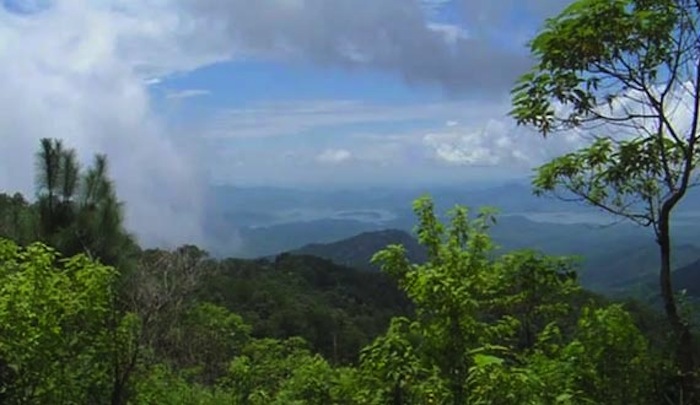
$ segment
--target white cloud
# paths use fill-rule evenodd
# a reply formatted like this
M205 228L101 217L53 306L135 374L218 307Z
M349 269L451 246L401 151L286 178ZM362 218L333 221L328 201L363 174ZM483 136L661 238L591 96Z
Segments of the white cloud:
M208 90L196 89L185 89L187 90L174 91L166 93L166 99L179 100L190 98L206 96L212 93Z
M573 132L545 140L531 130L521 127L517 127L509 117L495 115L490 117L484 117L484 121L473 122L469 125L459 124L453 121L448 122L445 129L426 134L423 138L424 145L431 150L436 160L450 165L465 166L496 166L516 171L529 169L543 163L556 156L573 150L584 145L587 140Z
M230 109L219 112L213 117L206 119L205 137L211 140L218 139L259 138L295 135L314 129L329 129L346 125L359 124L399 123L422 120L447 119L456 115L471 115L470 111L475 105L469 102L452 102L424 103L405 105L392 105L369 103L356 100L318 100L316 101L264 103L246 108Z
M350 151L343 149L326 149L317 156L317 161L324 164L338 164L343 163L348 161L352 158L352 154Z
M0 190L21 190L33 196L34 153L42 137L61 137L67 146L75 147L86 165L94 152L108 154L120 197L127 201L127 223L145 242L161 244L195 242L199 239L200 180L190 157L173 141L172 132L153 111L146 81L149 77L142 68L147 65L159 66L165 70L175 69L187 63L162 63L162 59L149 60L143 55L153 55L153 43L175 45L177 24L159 24L160 20L170 21L168 14L154 19L141 11L156 7L155 2L121 2L108 7L100 1L55 1L54 7L29 15L16 15L0 10L0 100L0 131L4 145L0 150ZM131 46L136 38L141 38L142 47Z
M468 30L461 26L455 24L435 23L430 23L426 26L431 30L440 34L448 44L455 45L460 41L469 39L469 34Z
M272 114L267 108L251 109L252 118L243 113L229 114L227 121L232 128L246 129L241 120L250 120L250 130L236 136L229 134L223 139L207 138L209 145L221 153L207 162L237 182L282 184L287 183L332 181L336 184L364 181L410 182L413 178L425 180L470 179L478 173L480 177L500 175L525 176L534 167L562 154L584 145L589 141L578 132L557 134L545 140L531 129L519 127L505 114L509 109L508 103L468 102L398 106L346 102L318 102L278 105ZM264 117L274 117L286 123L267 128L252 128L257 120L265 127ZM316 138L329 147L320 159L318 150L311 145ZM292 148L294 159L280 159L280 149ZM246 170L238 170L229 163L239 159L246 160ZM380 125L356 125L376 116ZM229 145L228 150L221 149L221 145ZM421 118L416 122L410 120L416 116Z

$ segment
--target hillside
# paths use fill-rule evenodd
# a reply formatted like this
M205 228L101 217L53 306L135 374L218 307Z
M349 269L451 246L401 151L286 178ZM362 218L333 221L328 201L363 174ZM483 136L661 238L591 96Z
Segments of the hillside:
M391 229L371 232L365 232L358 235L331 243L316 243L307 245L298 249L289 252L296 255L310 255L327 259L337 264L364 270L378 270L377 266L370 263L372 257L375 253L389 245L396 244L403 245L407 252L407 256L413 263L421 263L427 259L425 248L418 243L416 239L406 232L401 230Z
M672 273L672 279L676 290L685 290L689 296L700 298L700 258L693 262L679 268Z
M253 337L289 338L297 335L308 341L313 349L336 362L346 363L356 361L360 349L384 332L392 316L412 314L412 305L403 292L399 290L395 281L383 273L362 271L338 265L328 260L311 256L283 254L271 260L264 259L256 260L228 259L216 262L216 271L205 283L199 293L201 299L215 303L241 315L245 321L251 324Z
M638 228L630 225L619 225L612 227L604 227L588 224L558 224L535 222L519 216L510 216L502 219L492 230L494 241L501 247L500 252L531 248L555 255L580 257L579 277L583 285L595 291L616 294L625 294L645 287L651 279L655 288L655 279L658 269L658 252L653 241ZM366 231L347 238L340 238L328 243L311 243L297 249L281 250L296 255L308 255L325 258L337 264L357 269L376 271L378 267L371 265L370 260L375 253L391 244L402 244L407 250L409 259L414 262L425 261L425 251L408 232L398 229L376 231ZM674 267L681 268L692 263L700 257L700 247L686 243L675 246ZM684 240L688 240L687 231L678 233Z
M621 247L612 251L607 255L600 255L589 260L589 267L597 266L610 272L610 292L619 293L626 291L636 291L648 284L653 292L658 289L659 253L655 246L638 245ZM690 266L700 258L700 247L688 244L674 246L672 263L672 267L677 269L674 274Z

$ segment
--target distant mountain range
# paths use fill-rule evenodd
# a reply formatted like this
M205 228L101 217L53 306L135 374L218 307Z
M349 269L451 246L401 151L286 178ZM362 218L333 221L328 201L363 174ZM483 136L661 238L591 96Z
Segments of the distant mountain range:
M685 290L689 296L698 297L700 298L700 258L695 261L680 268L673 272L672 280L674 285L677 290Z
M327 259L337 264L360 269L374 271L378 270L378 266L371 263L371 259L374 254L390 245L397 244L404 246L409 260L414 263L423 263L427 258L426 249L412 236L406 232L399 230L383 230L372 232L365 232L350 238L326 244L315 243L307 245L299 249L293 250L289 253L297 255L310 255Z
M374 253L392 242L410 245L409 252L418 251L415 241L409 237L417 221L410 205L414 199L425 194L430 194L442 219L446 210L458 204L467 206L473 210L483 206L493 206L500 210L498 221L490 233L503 252L519 249L534 249L549 254L581 257L580 279L583 285L599 292L618 292L633 286L642 286L650 279L655 279L658 268L657 250L651 231L625 222L612 226L603 226L612 218L583 205L534 196L528 183L524 181L490 185L480 184L406 188L306 189L213 187L208 194L204 228L205 240L204 247L216 256L248 258L269 257L285 252L296 252L324 257L338 263L358 268L377 270L368 263ZM690 194L676 213L673 240L677 244L674 266L681 269L700 258L700 244L695 244L696 236L700 230L700 189Z
M625 295L636 292L640 295L655 293L657 285L658 263L658 253L654 244L645 238L629 239L627 243L614 243L617 232L606 233L595 227L591 228L580 225L559 225L564 228L557 232L548 232L550 237L564 239L562 246L549 242L550 254L571 255L579 254L582 258L579 274L583 286L597 291ZM285 252L294 255L306 255L324 258L340 265L368 271L377 271L378 267L370 262L375 253L391 244L401 244L406 248L408 259L415 263L425 262L427 256L425 250L410 233L401 230L393 229L360 233L355 236L328 243L315 243ZM675 285L680 289L687 289L689 293L700 297L700 248L685 243L674 248L674 267L679 269L674 273ZM526 236L529 232L523 226L530 224L526 221L522 222L516 221L502 228L500 233L494 229L494 236L497 240L500 234L502 240L513 236L502 231L511 230ZM501 248L503 252L514 249L537 248L538 241L536 237L523 240L520 247L510 242L510 246ZM572 235L583 239L587 236L586 232L593 232L588 244L580 244L576 250L572 248ZM569 252L551 252L551 250L565 249L568 245Z

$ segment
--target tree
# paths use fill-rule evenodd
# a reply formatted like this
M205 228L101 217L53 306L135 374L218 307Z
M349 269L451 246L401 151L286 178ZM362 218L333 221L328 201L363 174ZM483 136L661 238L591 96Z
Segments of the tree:
M619 307L600 308L595 299L585 304L570 259L550 257L530 251L517 251L498 256L487 231L496 220L490 210L484 210L474 218L470 218L465 207L452 209L449 225L443 225L436 217L431 199L421 198L413 204L420 221L417 230L419 241L428 251L428 260L421 264L410 263L402 246L391 246L375 255L383 270L394 276L416 306L416 321L395 317L387 333L363 350L359 371L361 375L359 392L374 394L362 398L362 403L452 403L456 404L587 403L621 404L634 403L659 403L651 388L653 375L647 340L635 326L630 316ZM624 392L613 395L609 393L618 385ZM590 374L602 376L592 382Z
M373 342L362 350L360 367L361 387L356 394L358 403L403 405L401 404L450 403L453 399L446 380L441 377L438 367L425 364L424 353L421 353L421 336L420 325L404 317L394 317L385 335L379 337Z
M665 312L677 339L677 362L682 375L682 390L689 396L696 390L693 374L696 363L689 323L680 315L671 280L671 220L673 212L691 187L697 185L698 129L700 122L700 24L700 3L691 0L578 0L556 17L547 21L543 29L531 43L531 51L537 62L533 70L523 76L513 90L513 115L519 124L533 126L545 137L555 132L574 131L591 135L592 143L588 146L555 159L539 168L534 183L536 193L552 192L562 198L578 200L644 226L653 228L660 253L659 285Z
M596 403L617 404L649 404L654 403L652 394L653 388L652 374L648 371L654 368L649 351L649 343L634 324L630 315L619 304L599 309L585 308L579 320L574 340L563 349L562 358L567 359L572 369L576 369L574 382L577 389L583 392Z
M183 341L178 324L185 323L210 322L212 319L187 319L186 315L193 302L194 293L200 286L201 281L211 269L206 261L207 253L192 245L185 245L172 252L159 250L148 250L142 253L134 270L122 276L116 319L120 317L120 312L133 313L133 332L129 335L132 341L128 356L115 363L115 384L112 394L112 404L123 404L127 399L127 389L132 377L144 355L144 350L152 350L157 356L167 359L179 358L181 363L186 362L187 341ZM215 307L201 307L201 311L210 311L209 315L215 316L226 325L220 325L229 331L239 325L239 319L234 315L228 317ZM197 338L201 331L189 330L190 338ZM197 311L188 314L197 318ZM201 324L196 327L205 327Z
M113 182L108 175L108 162L105 155L96 154L93 164L85 173L81 172L74 149L66 149L60 140L43 138L37 157L37 172L36 185L38 197L39 225L39 234L42 240L69 256L79 253L85 253L100 260L105 264L123 267L124 262L136 248L133 238L123 229L123 204L118 200Z
M470 349L490 342L493 336L499 334L500 324L482 322L479 316L487 296L493 274L486 270L493 266L489 256L495 246L485 232L494 220L491 210L484 210L474 220L470 220L466 207L456 207L451 213L451 222L448 228L439 222L434 212L434 203L428 198L420 198L413 205L419 220L417 231L419 242L426 247L428 258L426 264L414 265L408 261L405 249L397 244L375 254L374 261L382 264L382 269L398 279L400 285L415 304L419 325L424 328L425 344L434 362L448 381L453 404L465 403L467 396L465 385L467 380L468 368L471 361Z
M184 315L182 321L171 333L173 360L181 368L194 368L197 373L198 380L205 384L212 384L225 374L228 364L241 350L250 338L251 327L243 322L240 316L212 303L201 303L188 310Z
M6 238L12 240L21 245L27 245L37 239L36 225L37 221L36 209L19 193L15 193L14 195L0 194L0 237Z
M10 381L3 381L5 400L9 403L96 403L107 394L109 388L110 354L113 346L108 331L108 318L111 302L111 286L116 276L116 271L92 261L83 255L67 259L60 258L52 249L38 243L22 248L6 240L0 240L0 358L10 371Z
M537 336L548 324L573 312L572 298L581 291L571 259L550 257L540 253L525 250L504 255L497 261L494 273L498 275L491 305L490 315L501 316L510 315L518 321L518 333L516 347L520 349L529 349L535 344Z
M77 188L77 178L79 169L76 162L74 150L66 150L60 140L44 138L41 142L41 147L37 155L37 169L36 184L40 217L40 232L45 238L49 238L52 245L61 246L57 242L57 235L72 222L74 211L72 201Z
M237 357L230 363L228 375L223 379L224 387L232 387L238 398L238 403L245 404L265 404L272 403L287 380L292 377L299 367L314 361L314 357L308 349L307 343L302 338L292 338L284 340L266 338L252 340L242 348L241 355Z
M71 197L76 210L75 219L70 225L76 238L80 245L78 247L92 254L106 263L112 265L122 264L125 259L129 258L129 253L135 251L135 243L132 236L125 231L124 226L123 203L118 200L113 182L108 175L108 161L105 155L97 154L94 158L93 164L83 176L80 183L79 195Z

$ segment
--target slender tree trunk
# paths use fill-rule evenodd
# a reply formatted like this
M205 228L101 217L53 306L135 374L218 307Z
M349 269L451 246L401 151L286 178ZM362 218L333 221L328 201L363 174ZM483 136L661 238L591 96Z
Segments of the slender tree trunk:
M690 404L698 398L694 375L695 369L695 364L692 335L689 326L679 314L671 279L671 247L669 213L662 213L659 223L659 231L658 242L660 249L661 262L660 281L661 293L666 314L677 340L676 354L678 366L681 373L681 386L683 393L684 403Z

